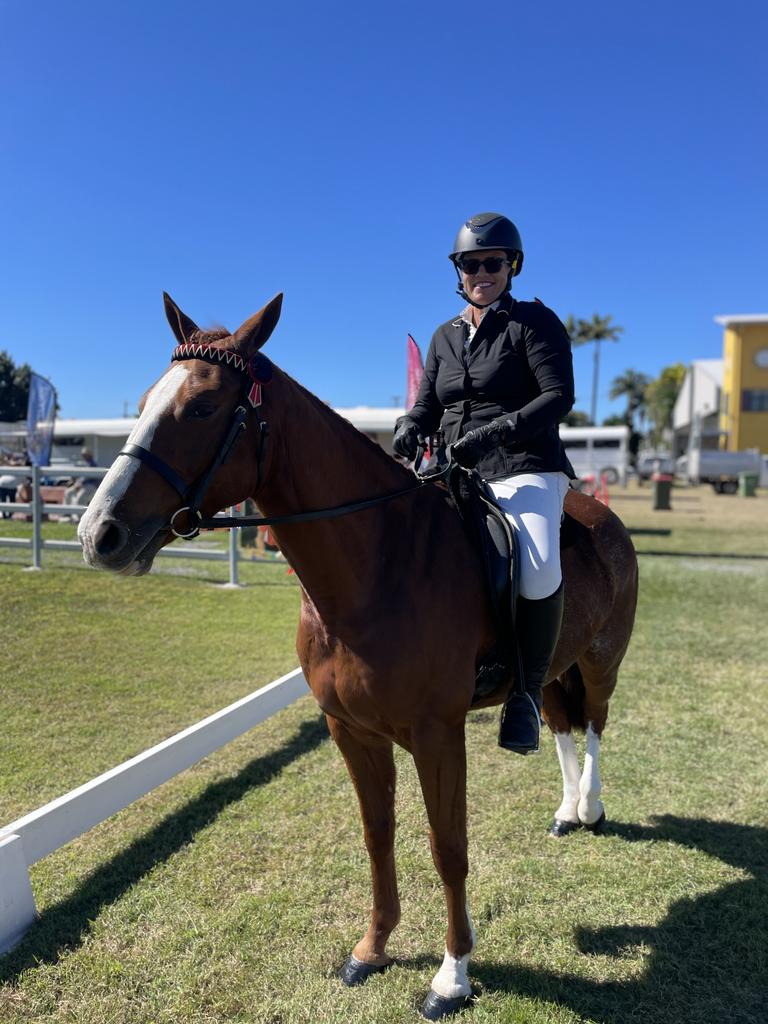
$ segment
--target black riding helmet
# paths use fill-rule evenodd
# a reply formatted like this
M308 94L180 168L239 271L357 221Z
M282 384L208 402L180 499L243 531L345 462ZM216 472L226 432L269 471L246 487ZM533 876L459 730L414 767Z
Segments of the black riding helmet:
M458 260L464 254L499 249L508 251L512 265L507 284L507 291L510 286L512 277L517 276L522 268L524 256L522 242L518 229L508 218L498 213L488 212L472 216L463 224L456 237L453 250L449 256L455 267L459 278L458 294L476 308L484 308L469 299L462 286Z
M457 234L453 250L449 257L455 264L461 254L486 250L499 249L508 251L515 266L511 276L516 276L521 272L524 256L521 238L517 227L506 217L497 213L489 212L476 215L468 219Z

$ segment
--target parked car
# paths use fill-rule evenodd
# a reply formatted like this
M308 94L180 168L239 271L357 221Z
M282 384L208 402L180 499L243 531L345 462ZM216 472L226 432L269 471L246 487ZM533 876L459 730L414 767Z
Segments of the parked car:
M676 469L674 460L669 452L665 451L643 451L638 454L636 470L640 479L645 480L650 479L653 474L657 472L664 474L674 474Z

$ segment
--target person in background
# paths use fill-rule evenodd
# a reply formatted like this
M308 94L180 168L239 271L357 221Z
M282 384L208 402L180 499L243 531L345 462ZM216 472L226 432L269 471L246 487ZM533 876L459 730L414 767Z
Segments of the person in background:
M0 503L14 502L18 480L15 475L7 474L2 472L2 466L0 466ZM2 510L2 518L11 518L13 512L9 509ZM7 465L11 465L10 458L3 459Z
M91 500L98 486L98 481L90 477L81 476L74 478L64 493L63 503L70 506L75 505L87 506ZM82 447L79 462L89 467L93 467L97 464L92 452L88 447ZM79 513L70 515L73 522L77 522L80 517Z
M543 685L550 680L548 676L562 621L563 593L559 540L564 498L574 474L559 438L558 425L575 403L570 339L556 314L540 302L518 301L511 296L511 282L522 270L524 255L519 230L507 217L494 212L472 216L460 228L450 255L458 277L458 293L467 304L457 316L438 327L432 338L419 391L413 407L397 421L393 444L395 454L413 460L420 439L442 428L453 461L480 474L517 533L520 547L520 595L517 612L517 637L521 655L525 693L511 691L502 710L498 744L521 755L539 750Z

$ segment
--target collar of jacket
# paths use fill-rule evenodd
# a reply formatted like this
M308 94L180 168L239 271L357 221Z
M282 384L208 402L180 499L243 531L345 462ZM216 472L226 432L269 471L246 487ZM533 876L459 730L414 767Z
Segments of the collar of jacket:
M491 310L484 316L473 337L469 350L465 350L464 344L470 326L459 316L452 324L453 328L458 328L450 343L459 357L465 360L470 352L475 350L479 341L487 335L491 328L498 331L499 325L499 316L509 320L515 300L507 291L499 299L499 305L495 310Z
M512 307L516 300L512 296L509 292L505 292L497 301L499 304L495 310L489 310L489 313L484 316L478 329L478 332L485 322L490 319L495 315L503 314L509 317L511 314ZM460 313L458 317L452 322L452 326L458 328L468 326Z

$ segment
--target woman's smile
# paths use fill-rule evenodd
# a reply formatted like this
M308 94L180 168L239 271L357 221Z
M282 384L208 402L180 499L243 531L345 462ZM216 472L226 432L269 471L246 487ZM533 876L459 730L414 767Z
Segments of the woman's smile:
M470 298L485 305L490 305L499 298L506 288L509 272L509 264L507 260L507 253L503 250L484 250L476 254L481 261L484 257L490 259L496 257L505 261L496 273L490 273L484 264L475 268L477 272L473 274L468 274L461 270L462 282L465 291ZM470 256L475 257L474 252Z

